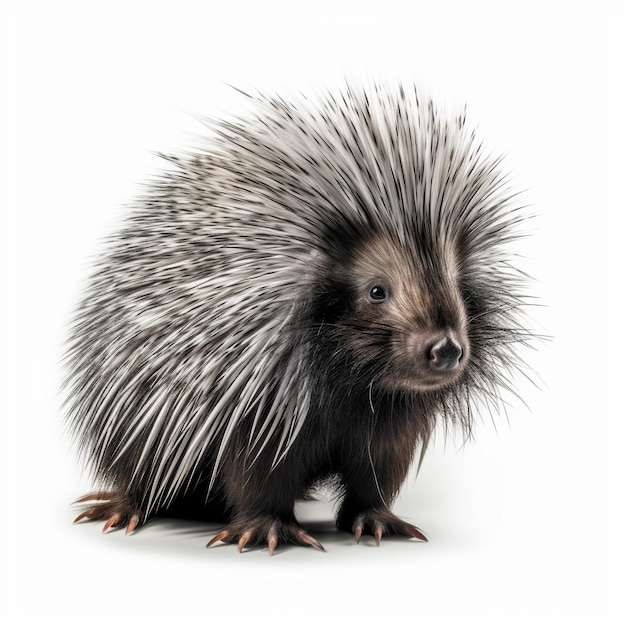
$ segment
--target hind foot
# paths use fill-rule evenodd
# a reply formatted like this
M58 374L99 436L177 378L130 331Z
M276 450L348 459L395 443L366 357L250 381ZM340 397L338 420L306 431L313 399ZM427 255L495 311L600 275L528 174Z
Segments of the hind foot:
M354 534L357 543L359 544L362 534L369 534L373 536L378 546L383 536L390 535L397 535L409 537L415 537L421 541L428 542L427 538L421 530L411 524L405 522L386 509L369 509L355 515L350 515L346 513L342 513L337 521L338 528Z
M103 530L104 533L111 528L126 527L126 535L132 533L139 524L144 522L142 514L129 500L126 496L117 492L95 492L86 495L76 500L73 504L92 502L103 502L100 504L95 504L80 514L74 521L74 524L84 519L92 521L97 521L106 520Z
M206 547L209 547L219 541L230 543L237 543L239 553L249 544L267 545L269 555L272 556L278 544L283 543L314 547L320 550L325 551L321 543L314 538L294 520L284 519L267 515L261 515L253 517L236 519L223 530L210 540Z

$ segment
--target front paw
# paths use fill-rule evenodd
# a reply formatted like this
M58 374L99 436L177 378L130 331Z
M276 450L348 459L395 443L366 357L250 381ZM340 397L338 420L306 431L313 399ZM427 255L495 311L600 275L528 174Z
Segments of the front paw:
M207 548L219 541L230 543L237 543L239 552L249 543L254 544L266 545L271 557L279 543L287 543L305 546L312 546L324 552L323 546L294 520L285 519L263 514L249 517L239 517L233 520L228 526L209 541Z
M338 518L337 523L338 528L354 534L357 543L359 544L362 534L369 534L374 537L377 545L379 545L383 536L390 535L397 535L409 537L414 537L424 542L429 541L421 530L409 523L402 520L385 508L373 508L364 510L357 514L341 513Z

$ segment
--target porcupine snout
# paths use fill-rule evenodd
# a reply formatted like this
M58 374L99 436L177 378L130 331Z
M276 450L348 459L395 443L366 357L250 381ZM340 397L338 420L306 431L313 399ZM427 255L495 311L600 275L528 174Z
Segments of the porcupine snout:
M429 361L429 366L435 370L453 370L459 366L463 357L464 350L452 332L448 332L432 345L428 351Z
M449 384L459 377L467 365L469 353L469 347L464 332L450 328L415 332L408 338L406 370L411 371L414 378L413 386L422 390L435 389Z

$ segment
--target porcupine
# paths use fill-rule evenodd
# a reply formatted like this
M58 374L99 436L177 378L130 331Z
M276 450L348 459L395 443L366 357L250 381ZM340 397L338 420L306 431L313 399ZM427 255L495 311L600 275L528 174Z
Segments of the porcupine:
M464 114L448 116L415 88L347 85L336 93L326 92L315 106L309 100L247 94L254 111L239 117L211 122L212 134L198 151L168 157L171 167L142 197L100 260L75 319L68 352L68 419L83 455L104 489L78 499L89 507L78 516L131 531L154 515L183 511L227 523L211 541L266 545L271 555L279 542L323 547L296 521L294 504L314 487L327 482L338 490L337 527L356 536L396 534L427 540L419 529L395 516L390 509L418 449L424 448L439 420L470 429L477 404L500 406L500 390L510 387L510 375L519 365L516 346L528 337L520 316L522 276L513 266L508 245L523 218L500 159L490 156L467 127Z

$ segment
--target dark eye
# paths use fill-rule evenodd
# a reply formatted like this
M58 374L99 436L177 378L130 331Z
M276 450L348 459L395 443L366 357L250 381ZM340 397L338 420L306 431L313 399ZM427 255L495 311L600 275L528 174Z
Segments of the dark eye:
M375 286L370 289L369 295L372 300L379 301L386 299L386 293L384 288L380 286Z

